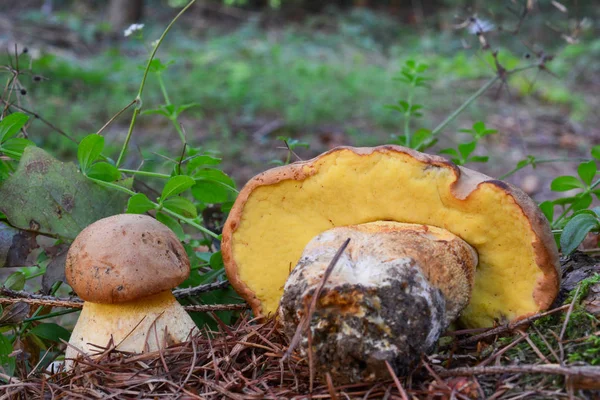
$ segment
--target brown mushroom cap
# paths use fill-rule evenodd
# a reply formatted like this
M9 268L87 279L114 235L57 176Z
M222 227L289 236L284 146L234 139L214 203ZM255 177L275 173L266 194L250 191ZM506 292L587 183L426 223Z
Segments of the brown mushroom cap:
M129 301L153 295L163 291L172 289L184 281L190 274L190 263L184 248L174 233L167 227L150 216L131 214L121 214L102 219L88 226L78 235L68 251L66 263L66 278L68 283L83 300L98 303L116 303Z
M533 201L520 190L506 183L465 168L459 167L441 157L432 156L398 146L382 146L373 148L339 147L310 160L272 169L254 177L241 191L224 227L222 249L227 274L233 286L251 305L258 316L276 312L289 271L296 265L306 244L318 234L337 226L354 225L377 221L391 221L436 226L452 232L474 248L480 256L471 301L460 318L466 326L487 326L524 317L550 306L559 289L558 252L548 222Z

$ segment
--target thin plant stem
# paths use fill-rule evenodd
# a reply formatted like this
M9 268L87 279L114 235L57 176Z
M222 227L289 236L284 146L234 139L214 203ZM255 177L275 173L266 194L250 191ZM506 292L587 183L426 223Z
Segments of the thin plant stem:
M148 171L125 169L120 168L119 172L135 175L157 178L162 179L167 179L171 178L171 175L167 174ZM215 181L211 181L227 188L233 192L239 193L239 191L223 182ZM205 179L201 177L192 177L196 182L205 181Z
M161 73L157 73L157 77L161 91L165 100L166 105L171 105L170 99L167 92L166 87L162 78L162 74Z
M65 309L67 310L63 310L43 315L39 316L36 316L23 320L23 322L31 322L50 318L80 311L80 309Z
M158 49L166 36L174 24L195 2L195 0L191 0L173 19L166 28L158 40L157 44L154 47L145 69L138 93L135 99L136 106L134 110L128 132L116 163L117 168L121 164L128 147L136 121L141 109L142 103L142 96L151 64L155 56Z
M25 278L27 280L33 279L40 276L44 275L46 273L46 269L45 268L41 268L41 270Z
M178 213L172 211L154 202L152 203L156 209L168 214L180 220L217 240L221 239L219 235L218 235L189 218L187 218ZM126 188L110 182L107 182L87 177L91 180L100 185L120 191L128 194L132 196L136 194L136 192Z
M516 167L507 173L498 177L499 180L503 180L507 178L522 169L526 168L527 166L539 164L559 162L584 162L590 160L586 158L556 158L554 159L546 159L534 160L533 162L529 162L522 166Z
M498 74L487 82L476 92L471 96L460 106L453 112L441 123L431 132L432 136L438 135L444 128L458 117L464 110L484 93L492 86L498 81L502 79L502 75ZM537 64L517 68L506 72L506 76L534 68L538 68Z
M215 233L206 228L192 220L181 215L166 208L162 208L161 211L171 215L176 218L197 229L203 233L208 235L215 239L220 241L221 237Z
M470 105L484 93L501 78L497 75L496 75L486 83L476 92L472 95L460 106L453 112L441 123L432 131L431 135L434 136L438 135L445 127L453 121Z
M23 335L27 330L31 324L33 318L34 318L38 317L40 312L42 311L44 307L40 307L36 309L36 310L32 316L32 317L28 318L28 321L24 319L24 323L19 331L18 335L19 337ZM62 283L61 281L57 281L53 286L50 292L50 295L53 296L58 290L61 287Z
M411 112L410 108L412 107L412 99L414 94L415 88L411 86L411 90L408 97L407 102L409 107L407 111L405 113L404 123L404 127L405 145L409 147L411 147L411 139L410 124Z
M120 168L119 171L120 172L135 175L158 178L163 179L169 179L171 176L167 174L160 173L148 171L139 170L125 169Z
M124 112L136 103L137 99L134 99L127 105L118 112L97 131L96 134L100 135L110 124Z

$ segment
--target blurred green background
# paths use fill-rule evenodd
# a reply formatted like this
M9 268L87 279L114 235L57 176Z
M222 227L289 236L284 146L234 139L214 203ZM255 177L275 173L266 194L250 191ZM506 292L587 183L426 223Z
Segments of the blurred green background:
M441 141L431 152L465 141L459 130L481 120L500 133L484 139L478 151L490 157L490 163L473 166L493 176L502 176L528 155L547 158L587 156L591 144L600 142L599 98L600 74L599 10L591 1L548 1L364 0L326 1L302 0L198 1L175 25L156 55L167 68L161 75L172 104L189 106L179 118L190 145L222 153L224 168L241 185L254 174L268 168L271 161L287 157L278 136L294 137L311 145L295 151L305 159L337 145L367 146L387 143L403 130L403 116L385 106L407 97L407 88L393 79L408 59L428 64L429 87L415 92L415 100L424 106L423 117L412 122L413 126L432 129L496 73L491 51L497 51L500 64L509 69L543 62L548 71L536 68L510 76L505 85L493 87L442 132ZM175 0L47 1L3 0L0 15L1 64L15 67L15 43L20 60L22 91L14 100L19 106L34 112L76 140L96 131L135 97L152 44L186 2ZM150 112L164 102L157 75L151 73L143 98L143 112L134 131L132 150L125 166L135 169L144 160L146 169L160 169L160 154L179 154L181 144L173 125L163 116ZM573 171L577 163L562 163L521 171L509 179L535 197L548 198L551 178ZM77 146L38 119L27 131L32 140L65 160L73 160ZM127 132L131 108L104 131L110 155L115 158ZM144 26L128 36L123 33L135 22Z

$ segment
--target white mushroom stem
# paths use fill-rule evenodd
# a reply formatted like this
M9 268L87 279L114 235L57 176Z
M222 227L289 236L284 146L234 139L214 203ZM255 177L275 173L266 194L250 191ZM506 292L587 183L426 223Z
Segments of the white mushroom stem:
M386 361L392 365L398 373L404 373L411 364L419 359L420 354L431 350L441 334L469 302L477 256L470 246L452 233L436 227L390 222L375 222L366 224L332 229L317 236L306 246L303 255L286 283L280 306L280 315L286 334L292 338L298 324L307 313L307 307L318 286L322 283L323 275L335 252L347 238L351 239L348 247L335 266L322 291L310 323L312 350L320 373L329 372L335 381L340 384L388 377ZM301 348L307 352L308 339L305 335Z
M197 327L191 318L168 289L152 296L122 303L110 304L104 304L85 302L77 323L72 333L65 356L66 359L74 359L81 353L92 355L100 353L110 344L122 351L139 353L158 350L172 344L187 340L193 334L197 332ZM71 367L71 362L67 360L67 366Z

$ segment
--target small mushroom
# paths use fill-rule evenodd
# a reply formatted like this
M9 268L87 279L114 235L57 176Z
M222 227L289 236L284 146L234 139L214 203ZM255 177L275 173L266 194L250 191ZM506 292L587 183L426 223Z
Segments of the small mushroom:
M73 290L85 301L79 318L71 336L65 358L74 360L81 352L89 356L100 351L111 342L118 350L138 353L157 350L168 345L184 341L197 330L195 323L174 297L171 290L186 279L190 272L190 263L184 248L171 230L153 218L145 215L123 214L102 219L86 227L76 238L68 251L66 263L66 278Z
M292 335L303 316L307 315L312 296L334 254L346 239L352 239L322 290L310 323L312 349L320 372L329 372L338 383L375 379L385 373L387 360L398 373L406 372L411 362L432 348L449 323L455 320L465 327L486 327L523 318L549 307L557 294L559 286L558 252L548 222L533 201L518 188L434 156L397 146L382 146L373 148L339 147L310 160L272 169L257 176L245 185L231 211L224 228L222 247L226 270L233 287L248 301L257 315L262 316L278 313L287 334ZM301 347L306 350L309 341L305 335Z

